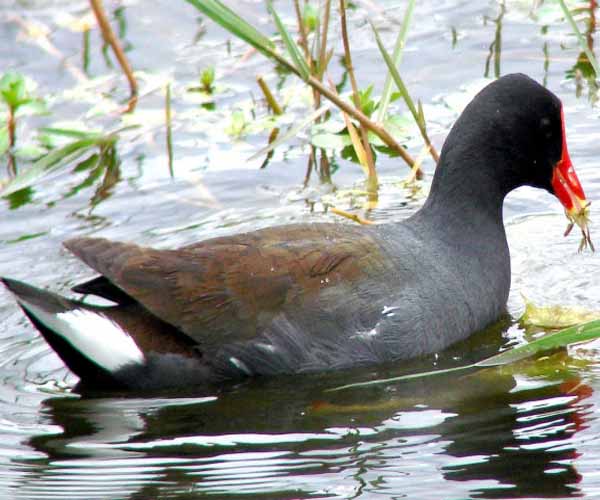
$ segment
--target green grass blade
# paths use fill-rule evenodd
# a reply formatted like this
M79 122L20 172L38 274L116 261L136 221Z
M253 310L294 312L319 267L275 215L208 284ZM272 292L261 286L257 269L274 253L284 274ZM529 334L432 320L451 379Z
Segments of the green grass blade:
M424 113L421 101L419 99L417 104L418 106L417 110L418 116L418 121L417 123L419 127L424 128L426 127L426 125Z
M31 185L38 179L51 171L56 169L69 162L74 160L87 152L92 147L97 146L97 139L82 139L71 143L48 154L37 161L29 168L20 173L11 180L0 192L0 196L4 197Z
M544 351L555 349L568 345L593 340L600 337L600 319L588 322L545 335L533 341L518 347L505 351L474 364L477 367L484 367L506 365L540 353Z
M417 109L395 65L384 46L377 30L371 21L369 21L372 29L375 35L378 46L390 73L399 91L411 113L430 154L436 163L439 161L439 156L428 136L422 107L419 103L419 109Z
M310 76L310 70L307 63L294 40L273 7L271 1L267 1L267 5L268 9L272 16L279 32L286 47L286 49L294 64L301 78L306 82Z
M8 127L5 124L4 126L0 126L0 156L7 152L10 146L9 141Z
M392 57L395 67L399 67L401 62L407 34L412 18L415 2L415 0L409 0L404 16L403 22L394 47ZM379 123L383 123L385 118L392 94L392 77L390 72L388 70L378 110L377 121Z
M585 38L579 29L571 13L565 4L564 0L559 0L560 5L566 18L569 23L579 42L580 46L585 53L589 60L593 68L596 75L596 78L600 78L600 68L596 59L593 53L588 46Z
M382 379L378 379L370 381L354 383L328 389L324 392L333 392L353 388L359 388L384 384L400 382L409 380L441 375L458 371L465 371L476 367L473 365L465 365L467 366L462 366L450 368L417 373Z
M42 127L39 131L49 134L65 137L69 137L75 139L98 139L102 137L102 133L79 130L58 128L52 127Z
M387 66L390 74L397 87L408 107L416 123L420 125L419 114L412 99L409 94L407 89L391 57L385 48L377 30L371 22L371 26L375 36L377 44Z
M418 373L389 378L356 383L335 387L325 392L332 392L352 388L359 388L377 385L401 382L409 380L441 375L454 372L505 365L519 361L548 350L560 348L569 345L594 340L600 337L600 320L595 320L549 334L526 344L513 348L472 364L451 368Z

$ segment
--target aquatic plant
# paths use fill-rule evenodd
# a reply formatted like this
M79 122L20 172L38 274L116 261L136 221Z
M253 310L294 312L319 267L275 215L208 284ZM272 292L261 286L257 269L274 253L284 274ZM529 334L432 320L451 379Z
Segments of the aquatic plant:
M105 171L110 166L114 169L117 163L115 145L119 138L119 133L126 129L118 130L110 133L92 132L77 130L49 128L43 128L42 131L49 134L70 138L72 141L63 146L48 153L37 160L32 165L15 176L3 186L0 186L0 196L5 197L13 194L32 185L42 177L75 161L85 156L83 160L75 164L73 171L92 169L100 167Z
M360 125L356 135L361 139L363 153L358 153L361 149L349 130L347 132L358 156L368 158L371 143L365 131L370 131L377 135L387 146L406 161L409 166L414 166L414 160L383 126L372 120L361 110L358 95L358 85L352 84L353 106L337 94L331 85L327 86L321 81L333 51L327 51L326 40L330 14L330 1L325 2L321 16L314 17L312 52L310 50L304 21L298 7L296 9L298 20L299 45L283 23L270 1L267 5L287 53L287 57L278 52L274 42L218 0L185 0L234 35L249 44L277 64L282 66L292 73L298 76L315 91L315 108L320 107L320 98L326 98L343 112ZM344 55L349 76L352 82L355 79L350 57L347 29L345 25L345 4L341 1L340 8L343 36L345 43ZM369 167L367 158L368 183L372 189L376 183L374 168ZM318 31L319 23L324 28ZM364 127L364 133L359 129Z
M17 122L17 113L27 107L35 113L39 113L44 112L45 108L41 99L34 97L27 87L26 78L20 73L13 71L8 71L0 79L0 103L5 105L7 110L6 125L0 128L0 155L8 153L8 170L9 176L14 177L17 173L15 153Z

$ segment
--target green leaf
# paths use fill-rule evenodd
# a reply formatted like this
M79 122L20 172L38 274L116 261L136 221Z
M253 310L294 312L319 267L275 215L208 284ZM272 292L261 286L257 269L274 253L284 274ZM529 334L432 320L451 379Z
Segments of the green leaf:
M103 135L102 133L90 131L75 129L71 129L51 127L41 127L40 131L48 134L76 139L86 139L99 140Z
M225 127L225 132L232 137L238 139L245 133L248 126L249 126L249 122L244 111L240 109L235 109L231 114L231 118L229 124Z
M474 364L475 367L480 367L499 366L515 362L545 351L592 340L600 337L600 320L595 320L590 322L570 327L560 331L545 335L533 341L518 347L513 348L481 361Z
M34 164L29 170L35 170L46 171L54 167L68 162L72 160L72 155L78 155L80 154L89 148L97 145L96 139L90 138L72 142L63 147L51 152L47 155L36 162Z
M77 164L73 169L73 171L78 173L95 168L99 163L101 158L99 153L94 153L88 157Z
M304 25L305 25L309 32L313 31L317 28L319 21L319 10L314 4L306 3L304 7L302 16Z
M401 115L388 115L385 120L384 123L385 128L395 137L405 137L409 136L410 129L414 126L411 119L406 113Z
M411 136L411 131L413 124L412 119L407 115L388 115L383 124L384 127L388 132L397 142L402 143L409 139ZM384 147L382 151L389 155L394 155L393 151L387 148L386 144L381 139L381 138L374 133L370 131L368 132L369 142L375 147Z
M395 68L399 66L401 62L406 38L412 17L413 9L414 11L415 0L409 0L407 5L402 24L395 43L392 57ZM380 101L380 105L376 122L380 123L384 121L389 103L394 100L392 92L392 77L390 72L388 71L384 85L384 87Z
M299 48L274 9L270 0L267 0L267 7L273 18L280 34L286 47L287 51L291 58L297 71L299 72L301 78L306 81L310 78L310 70Z
M45 148L35 143L29 142L30 143L21 144L13 150L13 152L16 158L26 160L33 160L37 159L46 154L49 151Z
M106 170L106 165L103 165L103 154L94 153L79 163L72 169L76 172L80 172L87 171L88 173L84 180L70 189L64 196L64 198L68 198L78 193L82 190L93 185L95 181L99 179Z
M317 148L330 149L334 150L339 151L343 149L348 146L352 146L352 140L348 134L341 134L321 133L315 135L311 137L311 144Z
M41 115L49 114L48 108L46 104L43 100L39 99L34 99L32 98L23 100L19 105L16 114L16 116L20 117L24 116Z
M410 111L417 125L425 143L430 148L432 148L431 142L427 134L425 118L423 112L422 106L419 103L419 108L417 109L399 73L394 63L386 50L374 25L371 22L371 26L376 38L377 44L393 79L402 95L406 104Z
M25 241L43 236L47 235L50 231L43 231L41 232L33 233L29 234L25 234L11 240L7 240L6 243L11 244L19 243Z
M365 90L359 90L358 94L359 94L360 109L366 116L370 117L378 105L371 97L372 92L374 87L371 83Z
M24 76L17 72L13 71L9 71L0 78L0 95L9 108L16 109L21 105L26 103L29 98L27 95Z
M17 191L6 197L9 205L9 210L15 210L27 204L31 203L33 198L34 190L30 187L28 187Z
M361 98L361 99L366 101L370 100L373 91L374 85L370 84L367 88L363 90L359 90L359 94Z
M0 128L0 156L7 152L9 147L8 127L7 126L3 126L1 127Z
M397 92L393 92L390 97L390 102L394 102L399 99L402 98L402 94L400 92L396 91Z
M201 74L200 79L202 88L205 92L210 93L213 91L213 86L215 79L215 70L214 66L210 66L204 69Z
M410 111L415 121L419 125L419 114L409 93L396 67L389 54L385 48L377 30L371 22L372 29L375 35L377 44L381 54L395 83Z

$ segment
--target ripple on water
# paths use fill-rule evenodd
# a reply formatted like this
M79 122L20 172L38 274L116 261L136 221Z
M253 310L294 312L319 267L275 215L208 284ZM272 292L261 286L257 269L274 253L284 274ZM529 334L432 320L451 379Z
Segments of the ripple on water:
M23 317L3 288L0 292L0 498L89 499L230 497L291 498L566 498L572 496L600 497L600 430L596 390L600 377L599 350L578 346L576 357L590 362L572 374L496 371L346 392L331 400L321 389L343 384L347 375L242 384L211 398L68 398L60 389L75 382ZM329 219L328 215L310 213L308 206L321 200L323 192L297 194L307 154L303 147L280 147L266 170L256 171L257 163L244 161L257 148L216 143L203 131L216 125L199 114L186 117L176 109L180 119L196 124L175 133L175 179L167 175L162 140L120 145L123 178L104 202L90 208L92 188L64 197L85 175L64 171L64 177L35 187L33 201L17 209L6 209L0 229L2 272L63 292L90 272L60 249L62 240L75 235L92 234L172 248L202 238L290 222ZM503 29L496 2L442 1L419 2L403 62L408 84L422 100L434 142L439 145L459 111L479 84L488 55L501 55L502 71L527 71L560 92L565 104L571 154L590 200L599 194L600 170L597 166L598 113L575 95L572 81L560 87L566 69L578 60L577 46L560 47L568 29L555 23L543 30L530 15L530 2L507 2ZM516 317L522 308L521 292L539 305L571 304L600 310L600 260L590 253L577 254L578 237L561 238L566 224L557 201L540 191L522 190L508 198L506 210L513 263L513 280L509 308ZM233 41L233 55L224 55L225 35L210 23L192 23L186 3L128 1L121 12L132 61L171 75L176 62L176 83L197 80L198 69L217 61L217 73L229 90L222 101L246 100L261 60L254 55L230 73L220 71L247 48ZM72 86L64 65L40 55L36 44L15 43L15 21L2 19L3 60L44 81L43 88L57 94ZM67 55L81 45L81 36L55 26L58 14L88 12L89 2L68 0L7 1L2 8L32 13L52 28L52 42ZM376 222L402 219L420 204L419 194L400 191L396 177L406 172L398 160L378 155L382 184L378 208L372 214ZM361 1L351 13L360 67L374 78L377 92L384 74ZM402 8L375 12L390 43L402 21ZM340 160L335 178L338 187L353 186L359 169ZM520 342L523 331L515 325L488 342L496 350L503 335ZM345 208L361 208L362 200L351 193L331 200ZM237 2L249 19L256 15L257 2ZM361 372L354 381L388 374L384 369ZM320 399L326 399L328 412L315 409ZM106 72L102 62L94 64L92 73ZM600 220L598 206L593 202L592 219ZM488 54L482 47L501 47L502 51ZM475 360L481 346L470 344ZM174 105L180 106L176 84ZM258 26L267 29L264 15ZM421 147L410 143L411 154ZM144 96L161 100L159 93Z
M600 259L596 253L586 250L579 253L578 248L580 238L576 227L567 238L563 236L567 221L563 215L538 215L517 216L507 224L507 234L511 251L513 279L509 306L511 311L522 311L522 294L539 306L555 305L568 305L581 307L600 311ZM592 208L591 220L600 220L600 208ZM594 239L594 229L592 225L592 239Z

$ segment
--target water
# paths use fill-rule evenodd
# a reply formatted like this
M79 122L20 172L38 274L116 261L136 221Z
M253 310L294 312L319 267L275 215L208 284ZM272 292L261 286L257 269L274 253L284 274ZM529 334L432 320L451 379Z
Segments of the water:
M505 214L513 261L513 286L509 302L510 318L439 355L404 366L389 366L338 373L248 381L228 387L223 393L200 397L193 393L80 397L70 391L76 381L36 333L4 290L0 292L0 497L7 498L235 498L496 498L600 497L598 404L598 342L552 354L546 359L493 370L332 393L325 390L348 382L469 363L532 337L516 321L523 309L522 293L539 305L562 304L600 310L600 265L597 255L577 252L578 236L561 237L566 223L557 200L533 189L521 189L507 199ZM96 197L99 180L83 185L87 175L64 168L36 184L26 200L1 200L0 273L64 292L91 273L61 248L61 242L70 236L92 234L168 248L205 238L295 221L332 220L318 200L327 190L313 180L309 190L301 191L307 154L301 138L278 149L266 169L247 158L267 141L268 129L234 141L222 131L231 109L258 96L254 75L264 73L275 88L278 79L259 55L234 65L246 48L234 41L228 54L227 36L182 2L127 2L119 15L135 68L145 71L142 96L143 129L119 144L120 180ZM458 111L487 73L524 71L554 90L564 102L571 156L590 200L599 198L598 116L585 83L580 89L564 75L575 64L579 52L565 25L553 22L554 12L548 2L532 17L530 2L488 3L419 1L402 65L407 85L424 104L434 142L439 147ZM0 58L3 68L12 67L32 77L51 104L52 116L23 119L19 137L28 138L37 124L82 118L105 91L123 100L127 95L123 78L95 79L108 73L96 31L91 34L88 73L83 72L82 36L68 19L85 14L88 2L51 0L42 2L5 1L0 3ZM405 218L421 204L397 185L407 172L399 161L380 156L378 166L383 183L381 201L371 216L378 222ZM381 85L384 72L361 5L350 15L359 81ZM224 87L215 98L216 112L203 112L184 89L210 64L217 64L217 84ZM169 176L164 140L162 84L164 75L173 77L175 120L175 178ZM384 15L373 6L367 9L390 41L405 7L400 3ZM334 179L339 188L350 188L360 180L360 170L342 159ZM271 32L260 3L243 2L238 7L267 32ZM46 30L54 51L41 39L21 34L31 23ZM97 119L110 129L120 126L117 116ZM343 72L336 64L331 76L338 82ZM343 209L353 205L346 197L336 199ZM592 218L598 219L599 208L592 204ZM282 85L295 85L290 77Z

